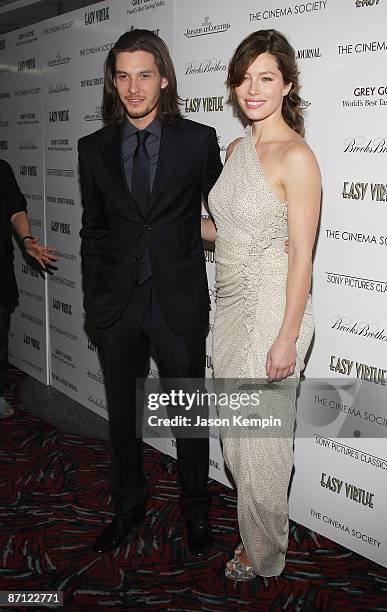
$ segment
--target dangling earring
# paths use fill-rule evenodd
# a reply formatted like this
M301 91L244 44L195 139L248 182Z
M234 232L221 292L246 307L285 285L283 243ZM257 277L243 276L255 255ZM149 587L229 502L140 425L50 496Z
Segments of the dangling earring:
M297 103L297 98L296 100L292 94L294 93L294 90L291 90L288 92L289 98L293 103Z

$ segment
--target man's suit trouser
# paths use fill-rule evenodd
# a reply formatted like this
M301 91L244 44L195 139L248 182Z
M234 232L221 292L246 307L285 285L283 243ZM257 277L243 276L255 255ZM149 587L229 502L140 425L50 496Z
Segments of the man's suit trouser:
M144 378L148 373L150 342L154 346L161 378L204 378L206 330L189 336L182 336L171 332L162 315L150 280L143 285L136 287L127 307L117 321L107 329L98 328L98 341L109 406L109 418L112 449L112 488L115 513L121 516L130 516L134 508L143 502L147 492L142 459L142 441L136 437L136 378ZM182 512L187 519L205 518L209 508L209 495L207 489L209 450L209 442L207 438L187 439L177 439L178 472L182 490L180 505Z
M7 378L8 368L8 337L10 325L10 319L11 307L7 305L0 305L0 396L4 394L5 390L5 386Z

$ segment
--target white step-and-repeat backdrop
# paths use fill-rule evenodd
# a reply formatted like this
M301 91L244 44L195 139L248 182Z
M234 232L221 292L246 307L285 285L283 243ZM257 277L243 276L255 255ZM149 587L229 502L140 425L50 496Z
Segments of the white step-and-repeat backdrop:
M323 177L323 206L314 266L313 303L316 321L316 334L298 404L298 437L296 443L296 467L290 501L290 517L387 567L387 536L384 518L387 506L387 452L384 439L387 428L386 380L387 376L387 268L387 134L386 130L387 82L386 0L359 0L296 2L258 0L239 3L229 0L195 0L119 0L94 5L3 36L0 42L0 153L10 162L28 202L32 230L58 249L58 270L46 280L28 267L19 254L15 256L21 303L13 317L11 337L11 359L15 364L106 418L106 398L95 345L85 332L79 257L81 208L76 158L76 139L101 127L100 110L104 58L121 32L140 26L155 31L169 44L175 63L185 117L216 127L223 154L229 142L244 132L230 105L224 83L231 54L244 35L258 29L275 28L287 35L296 50L300 69L307 130L306 138L318 157ZM210 476L227 484L217 431L212 431ZM212 303L212 323L215 307L213 251L206 251ZM150 439L156 448L175 455L174 440ZM212 376L211 332L207 349L207 374ZM152 363L151 375L157 376L157 365Z

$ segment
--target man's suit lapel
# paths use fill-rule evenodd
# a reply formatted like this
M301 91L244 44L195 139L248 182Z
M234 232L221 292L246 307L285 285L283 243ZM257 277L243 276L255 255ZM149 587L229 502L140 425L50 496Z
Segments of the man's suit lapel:
M181 131L179 123L177 121L176 123L164 124L162 130L158 161L150 202L150 211L157 203L157 199L163 187L170 177L174 169L179 158L179 154L181 145Z
M127 185L124 173L122 168L121 151L121 137L120 128L112 128L112 131L103 144L102 151L101 153L111 178L115 187L119 193L121 202L120 208L130 216L132 204L138 213L143 217L141 210L137 206L135 201Z

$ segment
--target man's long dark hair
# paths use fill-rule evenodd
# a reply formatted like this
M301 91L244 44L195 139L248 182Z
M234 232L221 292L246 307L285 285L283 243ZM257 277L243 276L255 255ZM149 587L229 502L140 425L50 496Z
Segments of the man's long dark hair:
M134 29L123 34L109 52L104 65L104 86L102 104L102 117L105 125L118 125L125 119L126 111L119 98L114 81L115 75L116 57L121 52L147 51L154 56L157 67L161 76L167 79L168 83L167 87L161 90L158 105L158 115L161 121L170 121L181 116L175 71L167 46L164 41L150 30L140 29Z

